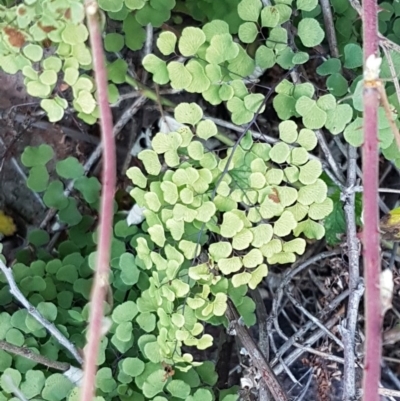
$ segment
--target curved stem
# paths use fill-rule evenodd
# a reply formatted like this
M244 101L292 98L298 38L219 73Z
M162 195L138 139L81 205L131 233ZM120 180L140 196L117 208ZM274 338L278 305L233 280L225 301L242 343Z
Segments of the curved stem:
M97 1L91 0L86 0L85 6L93 58L93 63L97 88L103 149L102 193L100 214L99 235L95 276L91 294L88 337L85 349L84 372L81 395L80 400L85 401L91 401L94 395L95 385L96 365L102 333L102 326L104 310L104 302L109 286L109 264L113 225L113 204L116 181L115 143L113 136L113 124L111 110L109 105L107 87L108 80L104 58L102 38L100 25L99 12Z

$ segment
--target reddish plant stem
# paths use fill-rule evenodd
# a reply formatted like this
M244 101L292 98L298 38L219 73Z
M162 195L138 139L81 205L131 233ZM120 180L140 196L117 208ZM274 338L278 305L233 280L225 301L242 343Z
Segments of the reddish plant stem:
M363 387L363 399L370 401L379 401L380 397L378 391L380 376L381 350L381 327L382 319L380 297L380 287L379 283L380 272L379 235L378 186L379 173L378 132L377 114L379 103L379 95L377 89L365 86L363 95L364 113L363 175L364 192L363 194L364 210L363 251L364 256L365 296L365 332L366 336ZM363 29L364 51L364 63L370 55L377 55L378 46L377 25L377 0L363 0Z
M96 365L102 333L102 325L104 310L104 303L109 284L109 264L113 225L113 204L116 181L115 145L113 135L113 124L111 110L109 106L107 87L108 82L104 56L99 14L97 1L91 0L86 0L85 4L88 30L89 29L98 99L98 103L100 111L100 121L102 137L103 155L102 186L102 193L99 223L99 235L97 251L97 258L95 276L91 294L89 322L87 343L85 348L84 373L80 400L85 401L91 401L94 395L95 385Z

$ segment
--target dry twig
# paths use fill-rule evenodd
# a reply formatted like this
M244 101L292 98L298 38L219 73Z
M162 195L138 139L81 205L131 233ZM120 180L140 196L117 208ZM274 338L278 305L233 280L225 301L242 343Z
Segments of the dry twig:
M73 344L57 329L55 325L51 323L41 315L37 309L28 301L19 289L15 281L12 273L12 269L6 266L0 258L0 269L3 273L6 279L9 286L10 292L24 307L32 317L42 325L65 349L67 349L80 365L83 363L83 360Z
M258 370L272 395L276 401L288 401L288 397L277 379L274 373L264 358L260 350L253 340L247 329L239 322L239 317L232 303L229 301L226 315L230 323L230 328L234 330L235 333L247 351L254 365Z

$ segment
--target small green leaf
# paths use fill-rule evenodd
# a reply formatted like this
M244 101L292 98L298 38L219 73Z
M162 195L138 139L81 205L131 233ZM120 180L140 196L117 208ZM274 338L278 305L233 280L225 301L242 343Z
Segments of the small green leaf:
M100 196L101 185L99 181L96 177L90 177L82 176L74 181L74 188L81 192L86 202L90 204L94 203L99 200Z
M237 10L239 15L242 20L247 21L257 22L259 18L261 9L262 9L262 4L260 0L243 0L238 3L238 7Z
M363 52L361 47L357 44L353 43L348 43L344 48L344 55L345 59L344 66L345 68L354 69L362 66L363 64Z
M202 119L203 113L201 107L194 103L180 103L175 109L174 118L179 122L183 124L189 124L194 126Z
M64 194L64 186L61 181L57 180L51 182L48 187L43 197L43 200L47 207L51 208L55 208L61 210L65 208L68 204L68 198Z
M43 57L43 49L41 46L34 44L29 44L23 48L23 52L26 57L31 60L35 62L36 62L40 61Z
M295 64L304 64L308 61L310 57L308 53L304 52L298 52L293 56L292 61L292 63Z
M218 262L218 266L222 273L227 275L238 271L242 268L242 262L239 257L231 257L233 258L224 259L226 258L221 258Z
M156 176L160 173L161 169L161 164L158 157L157 153L152 150L147 149L142 151L141 151L138 156L139 159L142 160L145 168L148 173L154 176Z
M218 131L216 126L214 122L206 119L201 121L197 124L196 131L196 135L200 138L206 140L216 135Z
M136 377L140 375L145 369L145 364L141 359L129 357L122 360L121 367L123 371L123 372L132 377Z
M297 225L298 224L292 213L288 211L284 211L277 221L275 222L274 227L274 232L277 236L282 237L288 235Z
M339 59L335 58L330 58L322 63L316 70L317 73L322 76L325 76L333 74L338 73L341 71L341 62Z
M31 231L28 235L28 241L32 244L38 247L42 246L46 244L47 244L50 239L49 235L46 231L39 229Z
M212 37L210 44L206 51L206 61L212 64L220 64L225 61L232 60L239 54L239 46L233 42L232 36L229 34L219 34Z
M141 188L146 188L147 184L147 179L142 172L138 167L132 167L128 169L126 173L127 177L131 179L134 185L136 185L140 187Z
M335 73L328 77L328 78L326 82L328 90L336 97L340 97L345 95L348 91L348 85L347 81L343 76L343 75L339 73Z
M275 144L272 148L269 155L270 155L271 160L279 164L283 164L286 161L290 154L290 150L289 146L285 143L284 142L280 142L276 144Z
M182 399L187 399L190 393L190 387L188 384L181 380L172 380L167 384L166 388L171 394L174 397Z
M139 325L145 332L149 333L153 331L156 325L156 318L154 314L147 312L143 312L145 313L140 313L138 317L137 315L136 321Z
M318 4L318 0L297 0L297 7L299 10L308 11L308 12L313 10Z
M318 143L317 138L315 134L312 130L304 128L300 130L299 135L297 141L298 144L308 151L312 150L316 147Z
M179 62L172 61L167 65L167 69L169 76L170 81L171 79L171 86L175 89L179 90L180 89L187 89L193 81L193 77L186 67L186 66Z
M279 124L279 135L281 140L290 144L296 142L296 141L298 137L297 129L297 125L295 122L288 120L289 121L284 121Z
M18 386L20 385L22 378L21 373L17 370L11 368L7 368L3 373L0 378L0 383L3 391L4 391L9 394L13 394L14 393L14 389L19 387Z
M137 306L136 306L135 302L131 301L127 301L119 305L114 309L112 314L112 318L114 322L120 324L120 323L132 321L137 314L138 312Z
M272 67L276 64L276 59L275 52L271 49L263 45L256 50L255 59L256 65L263 69L267 69Z
M158 85L163 85L169 82L169 76L166 63L162 60L156 56L152 54L147 54L143 59L142 64L145 69L153 74L153 78L154 82L160 84Z
M106 51L111 52L117 52L121 51L124 46L125 40L124 41L124 36L118 33L109 33L105 36L104 41L104 46Z
M57 174L63 178L68 179L76 179L80 177L84 174L84 169L81 163L74 157L69 157L65 159L61 161L60 161L56 164L56 168Z
M253 43L255 40L259 32L256 24L252 22L246 22L240 25L238 34L240 39L243 43Z
M277 26L279 23L281 17L278 9L274 6L269 5L265 7L264 6L261 12L261 22L263 27L273 28Z
M228 242L217 242L219 243L214 243L210 244L209 249L208 251L213 260L217 262L221 259L223 258L227 258L231 255L232 251L232 247L230 243Z
M72 45L83 43L88 39L88 31L85 25L81 24L77 24L67 23L64 29L61 34L61 38L63 39L63 42Z
M36 192L40 192L45 191L48 185L49 175L46 167L42 165L37 165L39 166L32 167L30 170L29 175L27 181L27 187Z
M239 287L243 285L246 285L250 282L251 278L251 273L245 272L241 272L243 273L235 274L232 278L232 284L235 288Z
M55 122L59 121L63 118L64 114L64 110L66 107L61 106L59 102L58 102L54 99L43 99L40 104L42 108L47 112L48 118L50 122Z
M185 240L181 240L179 243L179 248L183 253L186 259L191 260L195 258L200 254L201 248L197 243L190 241Z
M54 154L53 149L48 145L43 144L37 147L26 146L21 156L21 160L23 165L27 167L43 166L49 162L53 158Z
M137 283L139 278L140 273L137 266L136 267L135 259L133 255L128 253L125 253L121 255L119 262L119 266L121 270L121 279L125 284L129 285L133 285Z
M77 207L77 203L75 199L72 198L68 198L68 205L60 211L58 215L61 221L72 226L79 223L82 219L82 216L79 211Z
M310 205L309 212L309 217L314 220L321 220L328 216L333 210L333 202L330 198L326 198L323 202Z
M157 46L162 54L166 56L170 55L170 54L174 53L177 39L175 34L169 31L163 31L159 36L157 40Z
M302 222L298 223L297 227L293 230L294 236L298 236L303 233L307 238L312 239L321 239L325 235L325 231L324 227L320 224L312 220L309 219Z
M261 252L257 249L251 249L243 258L243 266L247 268L254 268L258 266L262 263L263 259L263 256Z
M226 238L230 238L234 237L237 233L241 231L244 226L243 222L235 213L231 212L228 212L223 214L223 220L221 226L221 235Z
M256 268L256 269L252 271L250 280L249 280L248 284L250 289L255 289L267 275L268 273L268 268L266 264L261 264L261 265Z
M348 143L355 147L358 147L362 145L364 141L363 126L363 118L359 117L356 117L356 119L348 125L344 131L344 137Z
M312 18L304 18L299 22L298 29L298 34L304 46L309 47L313 47L318 45L324 40L325 34L319 23L316 19Z
M322 167L321 163L317 160L314 159L307 162L307 163L300 167L299 180L302 184L307 185L315 183L317 179L318 179L322 172Z
M199 49L202 44L206 41L206 37L204 33L201 29L194 27L187 27L183 29L178 45L179 50L183 56L187 57L195 55Z

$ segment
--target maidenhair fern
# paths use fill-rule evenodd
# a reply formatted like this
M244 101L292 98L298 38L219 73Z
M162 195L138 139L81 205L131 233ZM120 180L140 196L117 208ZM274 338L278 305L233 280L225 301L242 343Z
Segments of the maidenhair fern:
M268 264L291 263L305 251L306 239L321 239L324 235L324 228L318 221L330 214L334 203L327 197L327 185L319 178L322 171L321 163L314 158L310 159L308 151L313 149L317 144L314 132L308 129L299 129L293 121L282 122L279 127L281 141L273 146L261 142L255 143L250 134L246 134L238 146L216 154L207 150L207 140L218 132L212 120L202 119L202 109L196 104L181 103L175 110L175 119L185 125L174 132L156 134L152 142L152 149L142 151L139 155L147 175L136 166L127 171L135 187L131 193L138 205L144 209L144 229L148 234L137 238L135 247L137 254L134 262L143 269L151 271L150 286L138 299L138 308L145 312L157 313L161 329L151 359L156 362L164 358L178 362L188 360L177 351L182 345L195 346L201 349L211 346L212 338L206 334L199 337L201 326L196 321L224 322L227 298L239 299L234 295L239 290L244 296L247 287L254 289L268 273ZM244 309L242 313L246 324L253 324L254 316ZM173 317L172 321L164 317L166 313ZM240 312L242 302L236 302Z

